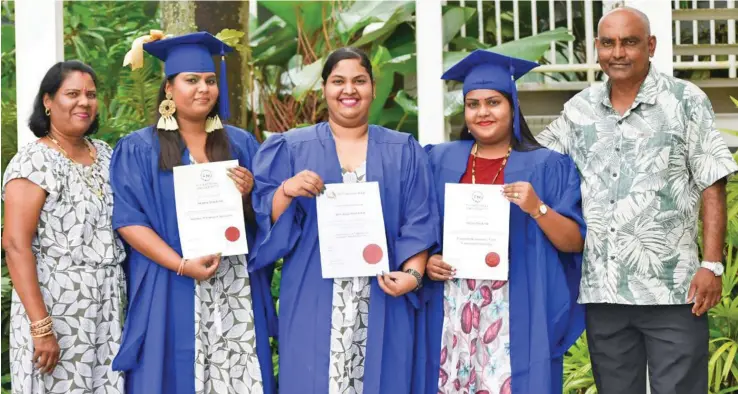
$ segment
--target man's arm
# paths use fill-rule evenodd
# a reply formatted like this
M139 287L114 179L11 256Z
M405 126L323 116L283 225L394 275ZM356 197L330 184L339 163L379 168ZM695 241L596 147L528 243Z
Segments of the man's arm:
M545 147L563 154L569 154L569 135L571 127L571 124L566 115L566 110L564 109L559 117L546 127L545 129L535 136L536 140Z
M725 235L726 231L727 221L726 184L726 179L723 178L707 188L702 192L703 207L702 211L703 231L703 260L713 262L722 261L723 257Z
M722 178L705 189L702 194L703 205L702 210L703 232L703 260L710 262L722 262L727 219L726 200L726 179ZM692 311L695 315L700 316L719 303L722 295L722 278L706 268L699 268L691 283L688 295L688 302L694 301Z

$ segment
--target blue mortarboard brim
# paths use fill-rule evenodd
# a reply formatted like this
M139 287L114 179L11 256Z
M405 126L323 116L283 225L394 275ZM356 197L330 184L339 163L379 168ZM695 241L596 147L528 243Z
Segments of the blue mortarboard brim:
M216 68L212 57L221 55L221 66L219 82L219 105L220 109L219 115L224 121L230 117L225 59L225 54L233 51L232 47L207 32L197 32L184 35L151 42L143 45L143 49L147 52L163 61L165 65L165 73L167 77L185 72L201 73L206 72L215 72Z
M463 93L464 97L470 91L480 89L487 89L499 91L510 95L515 109L514 116L514 135L520 141L519 115L517 93L515 81L539 65L537 63L484 50L475 50L446 71L441 78L445 80L451 80L463 82Z

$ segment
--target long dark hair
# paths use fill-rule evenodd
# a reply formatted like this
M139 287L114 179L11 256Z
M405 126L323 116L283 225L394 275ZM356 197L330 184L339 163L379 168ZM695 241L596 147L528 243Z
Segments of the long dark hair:
M186 147L179 130L165 130L156 128L160 144L159 167L165 171L170 171L176 166L182 165L182 155ZM222 128L207 134L205 152L208 159L211 162L223 161L232 159L229 141L225 130ZM173 75L163 81L160 87L157 104L157 123L161 116L158 111L158 106L162 101L166 99L166 86L168 81L172 85L177 75ZM210 117L217 115L219 111L219 107L220 99L218 98L215 105L208 115Z
M96 87L98 83L96 75L93 69L89 66L77 60L71 60L55 63L47 72L42 80L37 94L34 101L32 113L28 121L28 126L36 137L41 138L47 135L50 129L50 117L45 114L46 109L43 103L44 96L47 94L52 98L55 96L63 82L69 74L76 71L90 75ZM84 135L88 136L95 133L99 127L99 112Z
M353 47L343 47L335 50L329 55L323 67L321 75L324 84L335 67L340 61L350 59L355 59L360 61L360 63L366 70L373 85L374 82L373 73L371 62L365 52L360 49Z
M519 141L513 135L511 139L512 143L512 147L515 151L522 152L530 151L542 148L544 148L534 137L527 123L523 114L522 110L518 105L518 109L520 112L520 128L521 140ZM475 140L465 123L461 131L460 138L462 140ZM507 99L510 104L511 110L514 110L511 98L507 93L501 93Z

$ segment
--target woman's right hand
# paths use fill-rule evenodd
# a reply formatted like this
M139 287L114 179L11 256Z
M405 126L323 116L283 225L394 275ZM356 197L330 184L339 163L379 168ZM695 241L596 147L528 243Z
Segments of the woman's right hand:
M282 185L283 193L288 197L293 198L301 196L310 198L318 195L324 190L324 184L319 175L312 171L304 170L285 181Z
M60 347L54 334L32 338L34 347L33 360L37 369L39 369L41 373L46 373L51 374L54 370L59 360L60 352Z
M214 276L219 266L221 259L221 254L215 254L213 255L209 255L187 260L184 267L183 266L182 274L199 281L207 280Z
M453 279L456 271L453 267L443 261L443 257L439 254L436 254L430 257L426 265L426 272L431 280L442 281Z

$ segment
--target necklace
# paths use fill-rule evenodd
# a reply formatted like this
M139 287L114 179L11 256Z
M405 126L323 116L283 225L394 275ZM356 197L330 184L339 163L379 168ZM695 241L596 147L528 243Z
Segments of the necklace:
M101 176L93 168L90 174L80 174L83 180L90 190L94 192L100 199L103 196L102 185L103 181L100 180ZM51 134L47 134L48 139L52 141L57 146L64 156L74 163L81 164L74 160L61 145ZM88 150L89 155L93 162L90 168L94 166L96 162L96 157L91 142L85 138L83 139Z
M479 147L475 141L472 156L472 184L476 184L476 160ZM499 169L498 170L491 183L494 184L496 180L506 165L508 159L511 153L512 147L513 146L509 146L506 154Z

